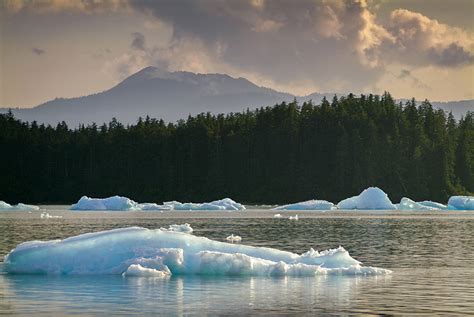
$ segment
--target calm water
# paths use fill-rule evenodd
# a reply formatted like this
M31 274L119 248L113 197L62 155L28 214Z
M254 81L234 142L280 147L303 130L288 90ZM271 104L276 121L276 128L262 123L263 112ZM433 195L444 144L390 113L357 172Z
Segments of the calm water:
M342 245L357 259L368 265L392 269L394 274L384 277L350 277L346 276L265 278L235 277L228 278L192 277L173 277L168 280L144 278L123 278L119 276L63 277L12 275L0 274L0 315L34 315L55 316L84 314L91 315L200 315L327 315L390 314L399 315L474 315L474 213L435 212L427 213L374 212L360 213L298 213L301 220L272 219L274 212L262 210L231 213L191 213L185 212L163 213L76 213L62 211L59 206L50 206L47 211L53 215L62 215L63 219L40 219L40 212L28 213L0 213L0 259L19 243L30 240L45 240L61 238L88 232L131 226L157 228L175 223L190 223L195 230L194 234L220 240L233 233L242 236L244 244L271 247L301 253L312 247L321 250Z

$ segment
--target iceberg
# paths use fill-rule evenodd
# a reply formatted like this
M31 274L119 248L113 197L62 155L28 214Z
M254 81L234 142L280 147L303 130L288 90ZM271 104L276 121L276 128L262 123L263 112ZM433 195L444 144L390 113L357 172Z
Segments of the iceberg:
M273 218L282 218L284 217L280 214L274 214Z
M226 238L226 240L232 243L236 242L240 242L242 239L241 237L237 235L232 234Z
M227 210L229 211L244 210L246 209L244 205L240 204L229 198L225 198L223 199L205 203L183 203L176 201L163 202L165 203L163 204L173 210L183 210L187 211L200 210Z
M298 215L294 215L296 216L291 216L287 219L292 220L298 220L298 218L299 220Z
M189 234L193 232L193 228L187 223L181 225L175 224L170 225L168 229L164 228L159 228L164 231L180 232L185 233L189 233Z
M86 196L82 196L76 204L72 205L71 210L103 210L120 211L124 211L137 210L137 203L129 198L120 196L114 196L106 198L91 198Z
M40 215L40 218L43 219L57 219L62 218L62 216L52 215L50 215L50 214L46 212L42 212Z
M363 191L360 195L348 198L341 201L337 204L337 208L342 209L351 210L349 209L370 210L393 210L398 208L391 202L386 193L377 187L369 187Z
M447 205L442 204L437 202L429 201L422 201L417 203L423 206L430 207L431 207L438 210L445 210L447 209Z
M160 205L155 203L141 203L136 205L136 210L143 211L160 211L162 212L167 210L171 210L170 207L164 205Z
M132 227L92 233L88 233L60 240L26 242L19 245L5 257L3 269L8 274L90 275L99 274L112 274L128 276L152 276L161 277L165 275L247 275L279 276L283 275L310 276L332 274L363 275L375 275L390 274L391 270L367 266L356 260L342 247L319 252L312 249L301 255L272 248L258 247L216 241L179 232Z
M474 210L474 196L451 196L448 201L448 209L453 210Z
M81 197L79 201L75 204L71 206L70 210L79 211L93 211L97 210L102 211L158 211L169 210L170 208L169 206L159 205L155 203L138 203L126 197L116 196L118 195L106 198L92 198L85 196Z
M118 196L114 196L106 198L91 198L83 195L77 203L71 206L70 210L81 211L93 211L97 210L102 211L159 211L184 210L188 211L195 210L227 210L231 211L238 210L243 210L246 208L241 204L236 202L229 198L226 198L206 203L183 203L176 201L172 201L166 202L162 205L154 203L138 203L126 197Z
M421 211L430 210L440 210L441 208L436 207L436 203L437 205L439 203L427 202L428 201L422 202L416 202L408 198L404 197L403 197L398 205L398 209L401 210L417 210Z
M333 203L323 200L309 200L307 201L275 207L274 210L325 210L323 211L336 209L335 205Z
M16 205L11 205L3 201L0 201L0 211L33 211L41 209L37 206L20 203Z

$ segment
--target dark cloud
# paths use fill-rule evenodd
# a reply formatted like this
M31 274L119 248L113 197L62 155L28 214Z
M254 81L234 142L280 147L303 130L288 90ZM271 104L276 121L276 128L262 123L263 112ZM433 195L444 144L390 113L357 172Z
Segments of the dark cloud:
M42 49L36 48L32 48L32 53L36 55L41 55L45 53L46 52Z
M474 55L467 51L462 47L455 43L451 43L450 45L446 47L441 49L431 48L428 51L428 56L431 60L434 63L441 66L454 67L468 64L472 64L474 61Z
M132 37L131 48L136 50L145 51L146 49L145 40L145 36L142 34L138 32L135 32L131 34Z
M411 73L413 72L407 69L402 69L397 77L402 80L409 80L414 87L415 85L415 87L427 90L428 90L432 89L422 81Z
M406 69L402 69L400 72L400 74L398 76L399 79L403 79L409 77L411 75L411 71Z

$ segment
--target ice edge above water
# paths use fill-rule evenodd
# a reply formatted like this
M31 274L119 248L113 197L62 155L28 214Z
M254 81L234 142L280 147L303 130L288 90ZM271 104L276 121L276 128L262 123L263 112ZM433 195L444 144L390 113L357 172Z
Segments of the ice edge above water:
M166 230L130 227L121 229L83 234L62 240L40 241L31 241L20 244L5 257L4 271L13 274L89 275L94 274L121 274L125 276L142 276L165 277L172 275L219 275L308 276L332 274L341 275L378 275L391 274L390 270L380 268L365 266L350 256L348 252L342 247L319 252L312 249L301 255L276 249L221 242L202 237L198 237L191 234Z

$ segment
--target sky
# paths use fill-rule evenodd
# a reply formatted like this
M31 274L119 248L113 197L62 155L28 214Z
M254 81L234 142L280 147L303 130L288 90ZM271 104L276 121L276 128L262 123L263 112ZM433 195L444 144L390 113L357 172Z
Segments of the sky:
M183 70L199 73L225 73L235 77L244 77L259 85L298 95L322 92L382 93L387 90L396 98L415 98L421 100L444 101L474 99L474 0L351 0L182 0L178 1L166 0L2 0L0 4L0 107L32 107L57 97L73 97L87 95L109 89L131 74L147 66L155 66L167 71Z

